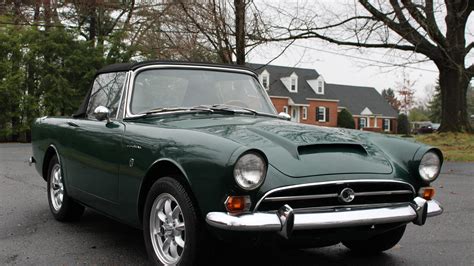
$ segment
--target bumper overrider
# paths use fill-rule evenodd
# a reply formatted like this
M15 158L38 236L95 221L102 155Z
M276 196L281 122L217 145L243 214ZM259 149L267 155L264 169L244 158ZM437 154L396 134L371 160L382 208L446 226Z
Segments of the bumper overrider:
M420 197L416 197L412 202L404 204L399 204L391 206L377 207L340 207L329 210L320 210L299 212L286 205L282 206L277 212L257 212L238 215L232 214L225 212L211 212L207 214L206 219L207 223L212 226L221 229L235 231L253 231L257 232L270 231L276 232L280 234L284 237L288 238L294 230L326 229L327 228L343 228L368 225L372 225L394 223L407 223L412 222L418 225L423 225L428 217L440 215L444 210L436 200L426 200Z

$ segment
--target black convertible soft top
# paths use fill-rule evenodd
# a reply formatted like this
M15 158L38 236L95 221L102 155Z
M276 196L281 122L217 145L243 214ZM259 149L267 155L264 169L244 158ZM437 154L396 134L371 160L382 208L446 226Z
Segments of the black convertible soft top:
M181 66L185 65L192 66L210 66L223 68L236 69L246 70L255 73L255 71L248 67L239 65L227 64L206 63L202 62L171 61L161 60L148 60L148 61L125 63L119 63L108 65L102 68L97 71L95 77L100 74L118 72L124 72L137 69L144 66L155 65L176 65ZM90 88L78 110L72 115L75 118L85 117L87 110L87 106L92 89L93 80L92 82Z
M155 65L175 65L204 66L211 66L224 68L249 70L247 71L255 72L250 68L245 66L229 64L221 64L211 63L197 62L177 61L155 60L150 60L146 61L132 63L120 63L108 65L98 70L96 74L115 72L119 72L133 70L144 66Z

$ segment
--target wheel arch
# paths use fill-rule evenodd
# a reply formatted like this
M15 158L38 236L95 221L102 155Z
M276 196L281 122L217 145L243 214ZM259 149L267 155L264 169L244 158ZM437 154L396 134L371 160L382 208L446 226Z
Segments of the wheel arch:
M200 213L200 210L193 192L192 193L191 184L185 171L178 163L172 160L168 159L159 159L152 164L147 171L140 186L138 201L138 214L140 223L143 224L143 213L148 193L152 185L161 178L165 177L169 177L173 178L183 185L195 205L197 212Z
M42 176L45 181L47 181L47 174L50 161L54 156L55 155L57 156L59 163L60 161L60 159L59 154L55 145L51 144L50 144L46 150L43 160L42 167Z

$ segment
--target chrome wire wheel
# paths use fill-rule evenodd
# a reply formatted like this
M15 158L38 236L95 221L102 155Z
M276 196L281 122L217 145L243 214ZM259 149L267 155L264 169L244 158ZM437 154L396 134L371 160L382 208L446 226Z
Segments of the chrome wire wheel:
M52 205L55 211L58 212L61 208L63 203L64 195L64 187L63 178L61 172L61 168L59 164L55 164L52 169L51 171L50 182L50 196Z
M161 193L155 200L151 209L150 216L150 236L153 248L160 261L166 265L178 264L185 247L185 224L183 214L180 206L175 198L171 195L167 193Z

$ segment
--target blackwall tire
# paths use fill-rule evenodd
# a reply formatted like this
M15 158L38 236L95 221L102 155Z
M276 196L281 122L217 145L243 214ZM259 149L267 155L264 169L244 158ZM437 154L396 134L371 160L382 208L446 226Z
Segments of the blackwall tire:
M51 158L48 168L47 185L47 193L49 206L52 214L55 219L62 222L75 221L79 220L83 213L85 208L81 205L77 203L71 198L68 196L64 178L61 165L56 155Z
M182 184L173 178L165 177L155 182L148 193L146 200L143 217L143 227L145 244L151 263L158 265L195 265L197 258L197 246L202 238L198 226L199 222L196 209L190 196Z

